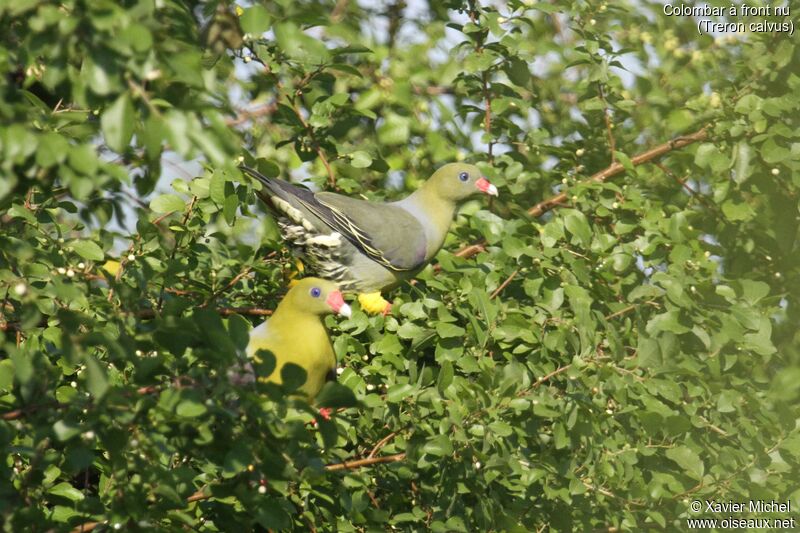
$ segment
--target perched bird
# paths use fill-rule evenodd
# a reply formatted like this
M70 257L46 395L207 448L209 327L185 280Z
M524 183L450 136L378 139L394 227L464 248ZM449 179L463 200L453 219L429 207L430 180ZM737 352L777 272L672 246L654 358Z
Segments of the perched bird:
M303 368L307 374L306 380L299 390L310 399L314 398L326 382L335 378L336 360L328 332L323 323L323 316L334 313L349 317L352 311L344 301L341 293L334 282L316 278L304 278L296 283L288 292L269 319L256 327L251 331L246 351L248 356L259 362L258 350L269 350L275 356L276 364L275 369L265 381L281 383L281 370L284 364L293 363Z
M439 168L417 191L400 201L383 203L351 198L331 192L313 192L279 179L269 178L248 167L240 167L264 186L260 195L276 212L283 237L304 261L308 270L319 277L336 281L343 289L360 292L359 300L367 311L388 313L391 305L380 296L380 291L416 274L433 258L442 246L459 203L475 193L481 192L494 196L498 194L497 188L482 176L478 168L470 164L452 163Z

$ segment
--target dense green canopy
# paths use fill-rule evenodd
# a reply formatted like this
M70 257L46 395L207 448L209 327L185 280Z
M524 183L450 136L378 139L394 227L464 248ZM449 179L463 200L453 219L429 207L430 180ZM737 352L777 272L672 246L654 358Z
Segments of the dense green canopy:
M636 2L279 0L271 2L148 0L18 0L0 3L0 510L6 532L114 528L167 531L270 530L601 531L684 530L687 518L728 516L691 510L690 501L790 500L799 509L800 429L800 49L789 31L699 35L697 18L665 13L663 3ZM249 328L270 313L298 269L256 195L257 185L236 170L242 160L269 175L372 200L403 198L444 162L475 162L501 191L498 199L475 198L464 206L434 264L392 293L393 315L370 317L357 309L350 320L328 318L342 372L318 403L340 408L330 421L271 386L232 383L226 375L243 356ZM782 23L792 16L727 16L713 21ZM304 376L289 372L285 388L299 385ZM790 516L743 512L735 518Z

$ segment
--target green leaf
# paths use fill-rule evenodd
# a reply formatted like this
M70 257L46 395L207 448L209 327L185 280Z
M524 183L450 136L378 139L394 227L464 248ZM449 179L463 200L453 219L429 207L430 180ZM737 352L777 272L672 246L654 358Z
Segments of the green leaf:
M290 391L294 391L300 388L307 381L307 371L302 367L293 363L285 363L280 369L281 382L286 390Z
M788 160L793 157L791 150L781 146L772 138L768 138L762 145L760 148L760 152L765 162L772 164L780 163Z
M381 143L389 145L396 145L405 144L408 140L410 136L410 122L408 118L394 114L389 114L383 123L378 127L378 139Z
M259 501L253 512L256 521L264 528L272 530L281 530L288 529L292 523L290 516L288 514L274 498L268 498Z
M677 464L683 471L687 475L698 480L702 479L704 471L704 465L698 454L694 451L686 446L677 446L666 451L666 456Z
M733 221L744 221L752 219L756 214L755 210L748 204L744 202L738 203L731 200L726 200L721 207L723 212L728 220Z
M9 391L13 384L15 372L13 360L9 359L0 360L0 391Z
M410 396L414 389L413 385L407 384L397 384L389 388L386 395L386 401L390 403L397 403L402 401L409 396Z
M614 154L617 160L623 167L626 171L631 172L635 172L635 167L628 155L620 151L615 151Z
M119 153L124 152L128 147L133 136L135 116L133 106L128 93L124 93L106 108L101 117L101 128L107 145L113 150Z
M439 457L449 455L453 453L453 448L450 439L445 435L437 435L427 441L421 450L425 453Z
M322 407L339 408L354 407L358 405L356 398L351 389L335 382L327 382L316 397L316 404Z
M107 373L105 369L101 367L97 359L91 356L87 356L85 360L87 375L87 387L90 393L97 399L102 398L106 393L109 387L109 383Z
M465 329L459 326L448 323L440 322L436 324L436 332L440 338L444 338L463 337L467 331Z
M292 58L310 65L318 65L324 63L330 57L326 47L322 42L307 35L293 23L289 22L282 22L275 25L273 29L277 41L283 52Z
M69 151L69 145L66 139L61 135L52 132L48 132L40 136L36 154L36 160L37 164L43 167L49 167L61 163L66 158Z
M240 18L240 23L243 31L254 36L258 36L267 31L270 27L271 18L266 8L257 4L250 7L245 8Z
M204 415L208 410L204 403L195 398L188 398L177 404L176 410L176 414L182 417L189 418L195 418Z
M78 240L70 243L74 251L83 258L94 261L102 261L104 258L104 252L95 242L87 240Z
M209 186L209 196L216 204L222 205L225 200L225 186L227 182L227 178L222 170L216 169L212 175Z
M578 241L584 245L588 245L590 243L592 234L588 221L583 213L579 211L571 209L563 210L564 216L564 225L567 230L578 239Z
M71 421L63 420L59 420L53 424L52 428L58 440L63 442L68 440L79 434L81 431L81 427L77 424Z
M166 194L155 197L150 203L150 207L154 212L159 213L182 212L185 210L185 203L183 199L174 194Z
M369 167L372 163L372 159L370 155L366 152L362 151L357 151L350 154L351 160L351 166L358 168L364 168Z
M74 502L85 500L85 495L80 491L71 486L70 483L62 482L50 488L47 492L52 495L66 498Z
M530 72L527 63L521 59L513 55L509 60L504 69L510 80L515 84L523 87L527 86L530 79Z
M239 200L237 194L231 194L226 196L225 200L223 204L223 214L226 221L228 225L233 225L236 219L236 215L239 205Z
M743 298L751 305L754 305L768 295L770 291L770 287L766 282L746 279L742 279L738 281L742 289Z
M73 146L69 147L68 156L69 165L78 172L90 176L96 172L99 165L99 161L94 147L86 143L81 145Z

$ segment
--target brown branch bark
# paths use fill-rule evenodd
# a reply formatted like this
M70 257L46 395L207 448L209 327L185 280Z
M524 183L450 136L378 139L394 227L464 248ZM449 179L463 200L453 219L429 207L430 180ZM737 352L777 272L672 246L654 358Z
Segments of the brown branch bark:
M270 316L274 313L272 309L268 309L256 307L222 307L215 310L223 316L229 316L233 314L238 314L248 316ZM136 316L143 319L150 319L155 318L156 314L155 309L142 309L135 312Z
M632 157L631 161L634 166L638 166L658 158L671 151L679 149L699 141L705 140L708 136L708 125L693 133L678 137ZM528 209L528 215L538 217L559 206L567 203L569 196L567 190L536 204ZM602 182L624 171L624 167L620 163L616 162L589 177L586 181L593 181ZM485 250L485 241L483 240L465 246L453 254L459 257L469 258ZM435 269L440 270L439 264Z
M264 116L268 116L274 113L277 109L277 102L271 102L255 108L247 110L241 110L237 112L236 116L225 120L226 125L230 127L234 127L242 124L250 120Z
M708 136L708 129L705 127L700 130L691 134L685 136L681 136L639 154L631 158L631 162L635 167L658 158L672 151L706 139ZM539 203L533 206L528 210L528 214L537 218L568 199L568 191L563 192ZM602 170L592 175L587 181L591 181L602 182L624 171L623 165L617 162Z
M0 419L5 420L17 420L29 413L38 410L51 407L60 408L66 407L66 404L62 404L57 402L48 402L48 403L36 405L32 405L10 411L0 414Z
M328 465L324 468L328 471L334 471L347 470L370 466L377 464L382 464L403 461L406 456L405 452L392 455L379 457L367 458ZM211 498L213 495L204 488L195 492L186 499L187 504L193 503ZM82 524L71 531L71 533L90 532L98 526L107 522L97 522L93 521Z
M658 303L654 301L647 301L640 304L632 304L628 306L610 314L605 316L605 320L610 320L626 314L630 312L643 305L648 305L656 307L660 307Z
M401 461L405 459L406 453L402 452L393 455L361 459L359 460L342 462L342 463L328 465L324 468L328 471L348 470L378 464L388 463Z
M92 521L94 522L90 522L84 523L78 526L71 530L71 533L81 533L93 531L95 529L99 526L104 524L104 522L98 522Z
M397 435L397 432L391 432L385 437L380 440L373 448L367 457L367 458L371 458L375 456L378 451Z
M520 269L515 269L512 273L490 296L489 299L493 299L499 295L511 282L519 273Z
M265 317L273 315L273 310L259 307L222 307L215 310L223 316L229 316L233 314L238 314L246 316L261 316ZM133 312L137 318L146 319L153 319L156 315L155 309L141 309ZM0 323L0 332L11 331L20 332L19 323L4 321ZM35 327L44 327L47 323L41 323ZM173 292L168 289L167 292Z

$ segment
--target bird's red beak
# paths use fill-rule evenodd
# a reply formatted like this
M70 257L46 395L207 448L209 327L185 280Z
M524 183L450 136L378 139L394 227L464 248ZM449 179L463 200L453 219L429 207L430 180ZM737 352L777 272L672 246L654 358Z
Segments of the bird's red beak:
M342 315L346 317L351 317L351 309L349 305L345 303L341 291L335 290L330 292L326 301L326 302L331 308L335 313Z
M485 193L491 196L498 196L498 192L497 187L491 184L485 177L482 177L475 182L476 186L480 191Z

